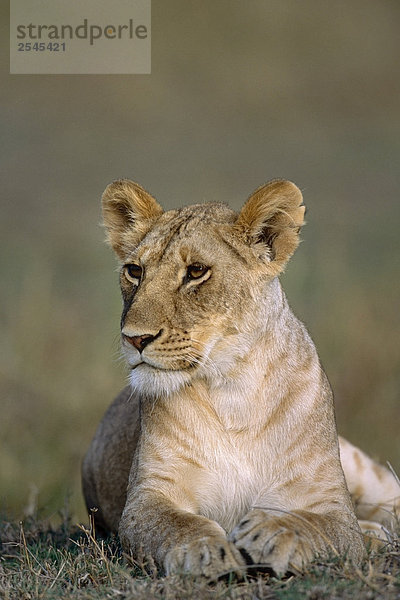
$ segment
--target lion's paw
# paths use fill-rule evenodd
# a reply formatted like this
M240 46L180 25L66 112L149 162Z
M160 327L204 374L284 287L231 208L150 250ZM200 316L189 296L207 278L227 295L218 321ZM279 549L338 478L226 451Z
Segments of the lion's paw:
M285 519L272 517L262 510L256 509L246 515L230 534L228 539L233 542L248 564L260 565L272 569L275 574L281 576L289 572L302 572L303 566L313 558L313 552L309 541L295 528L285 523Z
M239 575L242 573L241 567L245 566L245 562L237 548L226 539L207 536L195 540L189 543L171 549L167 554L164 560L164 567L167 574L179 574L186 573L196 576L204 576L212 578L216 578L233 572Z

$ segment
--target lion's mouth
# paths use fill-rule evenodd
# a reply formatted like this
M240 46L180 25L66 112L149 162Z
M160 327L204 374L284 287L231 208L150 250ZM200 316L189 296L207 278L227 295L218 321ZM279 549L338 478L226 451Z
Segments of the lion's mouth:
M132 366L131 367L131 371L133 371L138 367L144 364L148 364L143 361L140 362Z
M198 363L187 361L183 364L178 366L169 366L155 365L143 360L135 365L130 366L131 372L132 372L139 367L143 366L155 371L162 372L171 372L188 371L195 370L199 366Z

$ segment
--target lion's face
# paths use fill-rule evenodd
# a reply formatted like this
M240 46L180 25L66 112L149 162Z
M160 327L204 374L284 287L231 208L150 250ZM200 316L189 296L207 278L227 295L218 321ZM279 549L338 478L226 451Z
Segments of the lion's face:
M269 302L273 302L272 283L283 264L282 258L276 256L280 249L276 242L279 237L275 218L273 230L260 229L260 223L254 224L254 215L245 214L247 203L239 216L223 204L197 205L164 213L155 200L135 184L125 181L110 184L103 197L104 217L110 240L121 261L120 281L124 305L121 321L122 344L131 372L131 385L139 391L150 395L167 394L175 391L195 377L223 378L246 352L250 342L255 339L267 316ZM286 223L285 232L295 230L296 241L300 223L290 216L290 228ZM294 185L279 181L280 187L285 184L293 192ZM297 194L296 210L302 200Z
M224 219L226 224L233 223L235 214L223 206L192 207L181 212L175 211L163 214L153 228L127 258L122 267L120 280L124 303L124 307L121 325L123 346L128 362L132 369L131 382L136 386L143 381L148 386L157 382L165 384L166 391L187 381L195 375L220 372L224 367L218 359L219 351L228 344L235 348L246 317L245 313L254 308L254 300L249 291L255 275L245 258L245 246L243 256L224 241L224 227L219 221ZM214 209L219 218L208 218L209 211ZM153 336L139 340L143 336ZM236 246L240 248L239 238Z

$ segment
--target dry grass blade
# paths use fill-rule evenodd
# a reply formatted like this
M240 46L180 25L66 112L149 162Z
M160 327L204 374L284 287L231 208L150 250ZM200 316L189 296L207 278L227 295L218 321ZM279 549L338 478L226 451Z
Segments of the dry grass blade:
M400 479L392 465L388 460L386 463L388 467L395 479L400 489Z

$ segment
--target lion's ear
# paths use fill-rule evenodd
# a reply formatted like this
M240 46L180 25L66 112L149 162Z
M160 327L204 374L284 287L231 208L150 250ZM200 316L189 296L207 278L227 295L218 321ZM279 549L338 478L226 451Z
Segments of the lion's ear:
M149 230L156 219L163 213L163 209L152 196L136 183L126 179L121 179L109 184L103 193L102 200L103 221L107 232L107 240L113 249L120 258L124 258L129 247L140 242Z
M302 203L303 199L300 189L292 182L283 180L274 180L257 189L246 202L241 211L236 222L236 227L245 233L250 244L260 249L262 254L268 253L271 267L273 266L277 274L282 271L285 265L299 244L299 231L304 222L305 207Z

